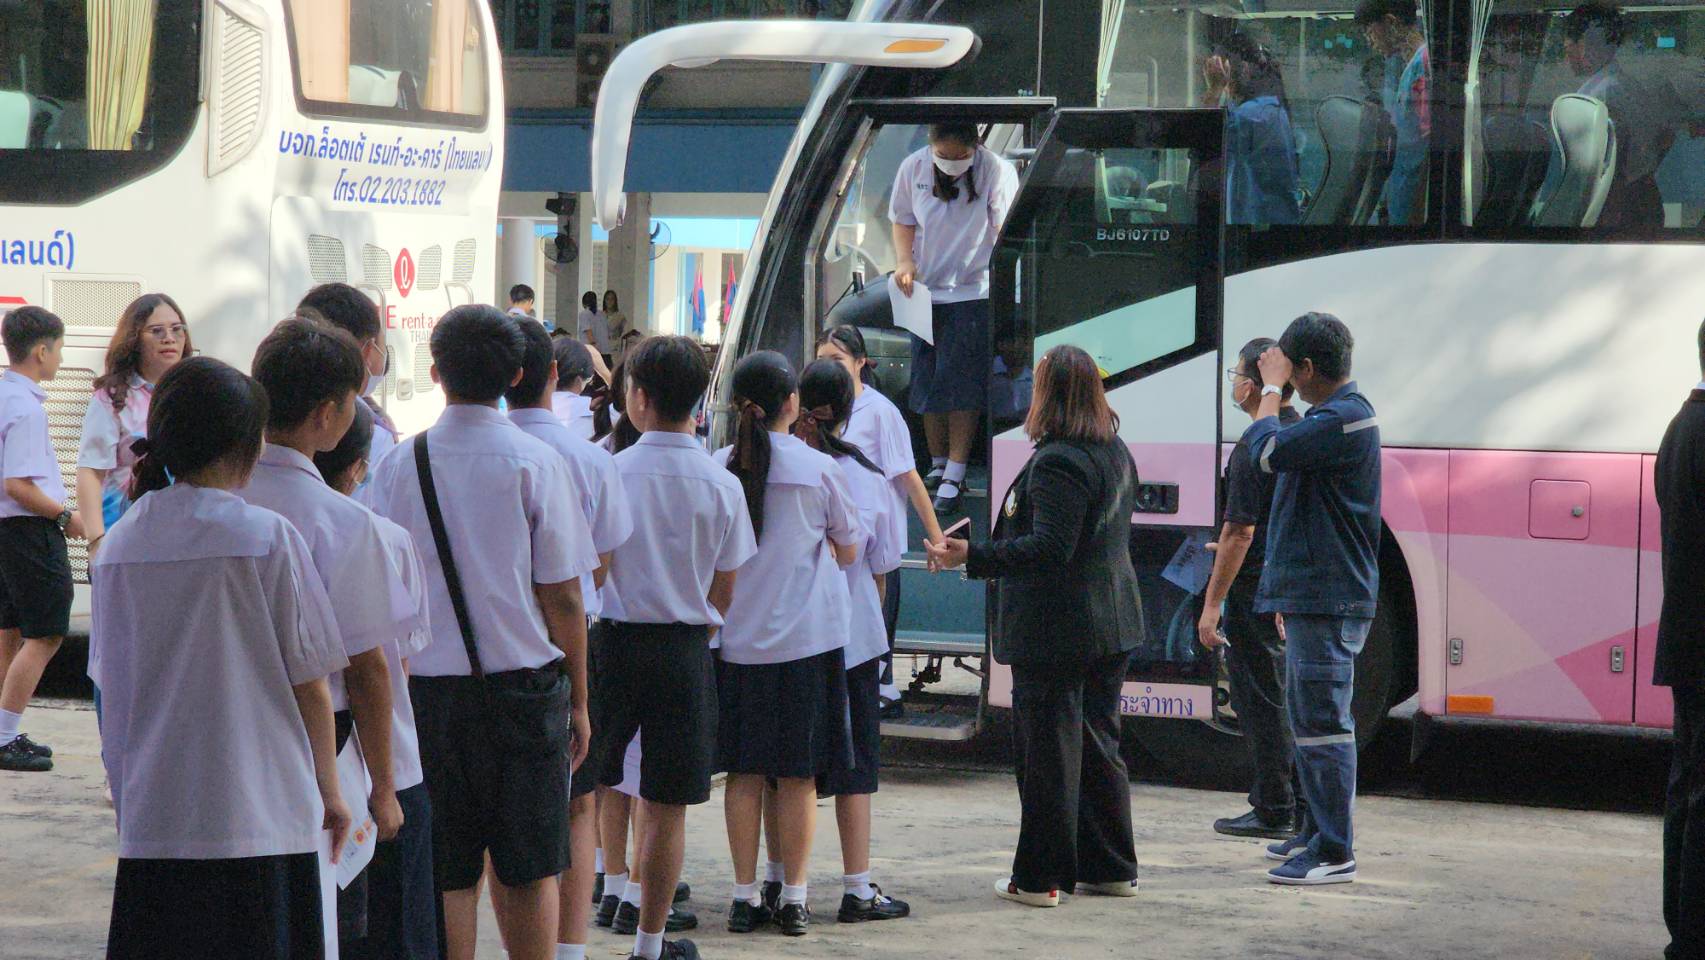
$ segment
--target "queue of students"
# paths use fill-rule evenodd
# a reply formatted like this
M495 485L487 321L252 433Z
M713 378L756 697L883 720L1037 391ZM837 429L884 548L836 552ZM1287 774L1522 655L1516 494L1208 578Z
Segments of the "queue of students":
M652 337L625 358L599 417L558 416L560 391L578 393L589 365L581 344L552 340L537 322L473 304L450 311L432 332L433 375L450 402L436 425L402 444L367 398L385 372L376 309L358 291L328 284L263 338L248 374L190 352L187 324L171 299L154 294L127 310L85 428L82 478L104 506L92 539L90 675L102 693L102 750L118 821L119 855L108 956L473 957L479 892L488 878L506 950L514 960L582 959L591 922L633 935L634 958L696 958L693 943L663 936L698 922L678 902L687 807L707 801L713 773L728 772L727 824L734 874L728 929L808 932L807 881L817 796L835 796L843 863L842 923L897 918L910 911L870 881L870 800L877 787L884 580L905 548L900 491L922 486L846 439L859 395L851 349L796 373L779 353L746 357L733 376L741 426L734 446L711 455L696 435L696 409L710 378L702 348L684 337ZM45 309L21 308L3 321L10 366L0 383L0 550L6 551L0 609L8 705L17 662L44 662L66 629L71 591L65 537L82 533L59 485L39 384L55 375L64 326ZM378 836L371 864L335 894L324 881L367 831ZM51 754L16 732L16 710L0 754L40 770ZM761 836L769 865L757 875Z

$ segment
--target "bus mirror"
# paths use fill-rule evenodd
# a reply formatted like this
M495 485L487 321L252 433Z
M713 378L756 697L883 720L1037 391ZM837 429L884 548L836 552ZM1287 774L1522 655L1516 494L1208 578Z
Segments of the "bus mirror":
M978 46L977 36L965 27L928 24L847 22L808 20L712 21L677 27L646 35L628 45L608 66L597 96L591 143L593 213L599 225L607 230L620 225L624 216L625 172L635 113L643 87L655 73L667 66L698 67L722 60L858 65L918 69L942 69L960 62Z

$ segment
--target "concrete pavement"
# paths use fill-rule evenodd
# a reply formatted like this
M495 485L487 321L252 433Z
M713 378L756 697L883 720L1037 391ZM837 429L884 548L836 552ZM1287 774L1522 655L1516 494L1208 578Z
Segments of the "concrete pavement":
M738 937L723 930L730 878L719 794L689 814L687 873L704 929L693 935L708 960L755 958L943 958L1346 958L1572 960L1579 958L1657 958L1666 940L1659 910L1660 820L1654 816L1367 796L1359 802L1357 852L1362 880L1350 885L1302 891L1265 884L1259 842L1218 840L1207 826L1214 817L1242 812L1241 796L1134 784L1133 806L1144 885L1134 900L1075 897L1056 910L1037 910L997 901L989 890L1008 865L1019 812L1010 776L981 772L899 769L889 771L877 800L875 879L893 894L912 901L912 920L844 927L832 921L840 893L838 855L831 805L821 805L811 898L818 922L809 936L793 940L769 932ZM38 702L26 716L25 729L56 749L56 770L49 774L0 774L0 959L56 960L102 956L115 860L111 812L103 801L94 714L84 702ZM624 959L631 940L594 930L587 956L601 960ZM501 958L487 912L480 958Z

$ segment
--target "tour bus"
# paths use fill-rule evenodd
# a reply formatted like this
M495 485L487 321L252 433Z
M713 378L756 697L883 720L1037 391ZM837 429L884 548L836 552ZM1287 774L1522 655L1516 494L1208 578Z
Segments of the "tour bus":
M895 169L935 121L976 121L1023 177L993 260L991 346L997 386L973 483L975 536L984 536L1029 448L1020 427L1030 366L1051 344L1076 343L1097 357L1142 481L1130 542L1141 581L1147 640L1132 661L1122 703L1143 746L1166 762L1236 783L1248 771L1215 659L1194 642L1200 546L1217 528L1222 464L1247 421L1224 397L1238 347L1312 309L1338 314L1356 335L1354 377L1378 410L1384 449L1379 612L1357 667L1354 711L1364 744L1393 706L1412 699L1420 717L1668 727L1672 704L1649 680L1660 591L1653 455L1666 424L1698 376L1693 340L1705 307L1705 96L1705 4L1659 1L1625 9L1615 71L1644 96L1619 118L1590 92L1566 33L1571 0L1420 0L1418 30L1387 62L1353 20L1352 0L869 0L845 23L717 23L679 28L636 41L612 66L600 97L593 139L594 206L606 227L618 222L629 128L640 88L655 70L734 58L825 63L765 206L708 399L713 443L728 442L730 368L752 350L775 349L803 364L825 325L857 323L872 346L878 387L905 406L907 349L889 314L885 279L894 266L886 204ZM1298 162L1297 223L1225 222L1226 113L1204 97L1203 61L1233 32L1250 35L1276 54ZM984 587L954 575L929 576L914 552L903 570L900 649L915 655L914 692L967 668L981 697L968 720L920 695L908 706L913 735L953 737L975 732L987 706L1010 706L1010 676L987 656ZM1619 160L1662 195L1637 215L1609 209ZM1407 170L1407 212L1393 213L1394 170Z
M47 387L51 428L71 492L80 426L120 311L141 292L167 292L182 306L196 350L247 370L258 341L318 282L345 281L363 290L382 307L390 369L377 397L404 431L418 430L433 421L444 400L431 381L427 336L441 314L458 303L494 301L495 223L502 164L504 106L497 40L484 0L33 0L0 4L0 312L28 303L53 309L67 324L64 368ZM86 581L86 555L73 543L73 566Z

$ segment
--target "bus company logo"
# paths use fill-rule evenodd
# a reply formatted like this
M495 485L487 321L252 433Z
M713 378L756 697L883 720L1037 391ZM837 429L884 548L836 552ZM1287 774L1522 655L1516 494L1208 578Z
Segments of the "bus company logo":
M416 282L416 262L407 248L403 248L400 252L395 261L393 269L393 279L400 296L404 298L408 297Z

